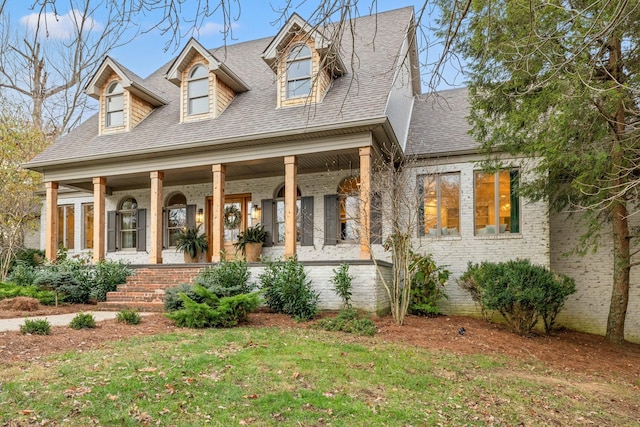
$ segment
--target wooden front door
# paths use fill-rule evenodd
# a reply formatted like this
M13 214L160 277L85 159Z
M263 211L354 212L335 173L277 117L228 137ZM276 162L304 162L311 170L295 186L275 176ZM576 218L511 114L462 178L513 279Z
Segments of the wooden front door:
M251 194L234 194L225 196L224 211L224 250L226 254L226 259L231 260L236 259L236 249L233 243L237 242L237 237L239 233L245 231L248 226L248 216L250 213L250 208ZM212 233L213 227L213 196L206 197L206 230L209 246L207 257L210 261L212 254L211 250L213 239Z

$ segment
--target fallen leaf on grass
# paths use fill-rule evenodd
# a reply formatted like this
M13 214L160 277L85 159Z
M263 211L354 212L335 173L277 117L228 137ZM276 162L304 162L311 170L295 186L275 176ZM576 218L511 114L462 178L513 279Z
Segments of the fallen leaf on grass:
M259 396L256 394L252 394L250 395L244 395L243 398L248 399L257 399Z
M137 370L140 372L154 372L158 369L154 367L144 367L146 368L141 368Z

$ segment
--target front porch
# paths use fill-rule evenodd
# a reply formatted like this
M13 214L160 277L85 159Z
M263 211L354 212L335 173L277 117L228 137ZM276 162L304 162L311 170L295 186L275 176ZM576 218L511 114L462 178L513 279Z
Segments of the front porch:
M164 297L166 289L185 283L191 283L201 270L212 265L207 262L197 264L160 264L134 265L135 275L128 277L126 283L118 286L118 291L107 293L107 301L98 303L99 310L118 310L126 308L142 311L164 311ZM341 301L334 291L330 280L333 276L333 272L343 261L350 265L349 272L353 277L352 304L357 309L380 314L387 311L389 306L387 295L374 263L369 260L355 260L337 261L308 261L302 262L313 287L320 295L319 309L336 310L341 308ZM258 277L265 267L260 263L249 263L249 269L252 282L259 285ZM381 260L377 266L388 281L391 277L392 265Z

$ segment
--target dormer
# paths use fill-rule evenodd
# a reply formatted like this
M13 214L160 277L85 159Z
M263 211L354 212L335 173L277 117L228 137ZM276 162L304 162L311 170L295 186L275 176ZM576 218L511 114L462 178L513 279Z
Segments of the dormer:
M345 68L339 54L338 49L332 40L313 27L298 15L294 13L264 51L262 55L263 59L277 75L277 107L283 107L301 105L321 102L329 88L333 79L345 74Z
M164 105L168 102L154 90L147 86L141 78L111 58L107 56L96 73L84 89L86 94L98 100L100 104L99 119L99 135L130 131L157 107Z
M168 80L180 87L180 112L181 122L186 122L216 118L227 108L236 95L249 90L249 86L239 77L192 37L165 75Z

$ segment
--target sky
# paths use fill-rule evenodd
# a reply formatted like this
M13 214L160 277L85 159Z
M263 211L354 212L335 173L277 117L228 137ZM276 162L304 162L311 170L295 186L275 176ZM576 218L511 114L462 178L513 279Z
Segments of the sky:
M156 10L136 16L135 23L138 30L129 32L129 42L107 53L128 68L144 78L177 55L192 34L206 47L211 48L223 45L226 41L221 33L223 18L219 11L202 20L197 31L193 34L193 26L185 23L180 28L184 36L176 43L172 43L171 34L162 34L162 30L152 27L163 18ZM277 9L287 2L283 0L232 0L232 8L230 12L233 30L232 38L226 40L227 45L275 35L283 24L282 15ZM47 26L50 37L64 40L69 34L73 11L69 9L68 2L64 0L56 1L58 16L48 15ZM6 7L13 25L18 25L25 29L35 26L38 21L37 15L29 6L34 2L23 0L9 0ZM413 5L417 12L423 5L426 0L378 0L376 5L379 12ZM297 0L295 10L301 17L307 18L317 5L317 0ZM448 82L444 82L438 87L462 86L463 80L454 71L450 70L446 73ZM188 0L182 5L181 16L187 21L194 16L194 6L197 2L192 0ZM359 15L368 15L372 0L360 0ZM93 18L96 30L101 30L104 21L99 9ZM438 55L437 48L430 49L430 61ZM209 0L210 5L218 0ZM423 38L419 43L425 45ZM423 81L429 78L423 75Z

